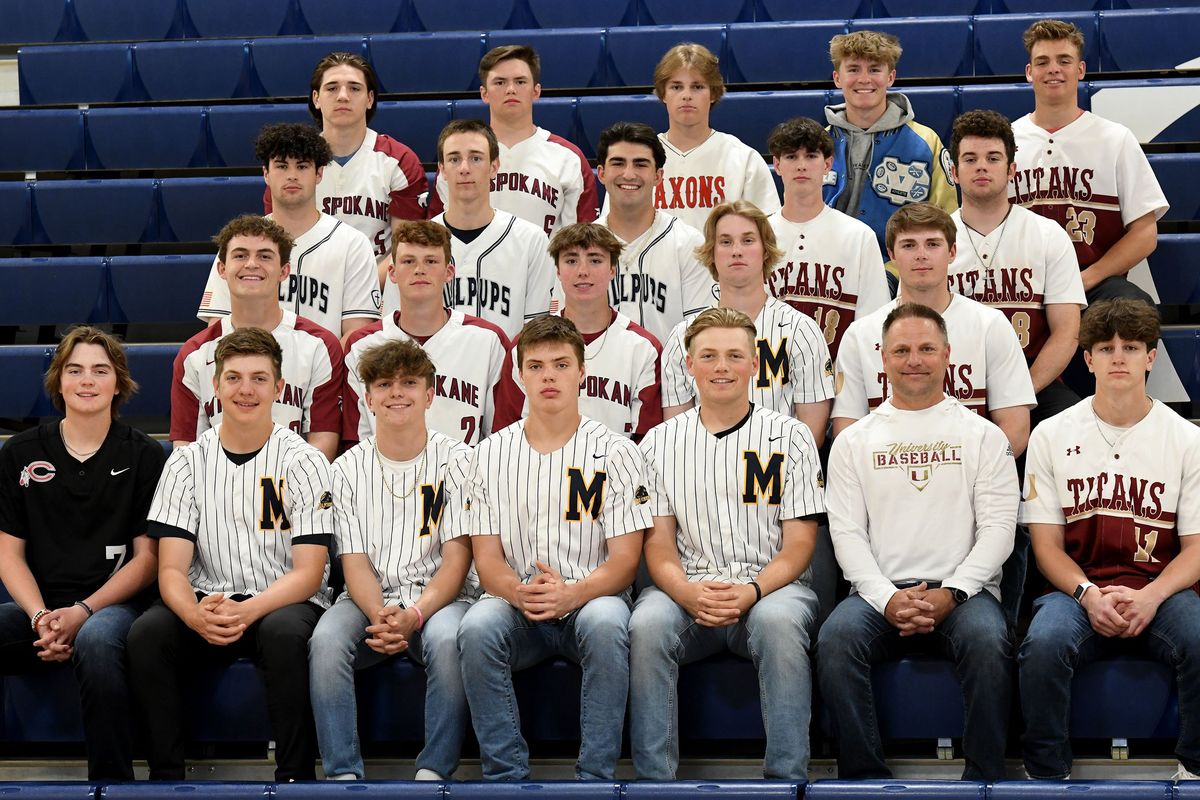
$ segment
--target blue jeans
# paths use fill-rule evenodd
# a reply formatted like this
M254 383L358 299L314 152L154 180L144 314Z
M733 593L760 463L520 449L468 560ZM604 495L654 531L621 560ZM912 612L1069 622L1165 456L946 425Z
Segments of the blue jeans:
M1072 597L1057 591L1038 598L1034 604L1034 617L1019 653L1021 701L1026 727L1021 740L1025 765L1031 777L1064 778L1071 770L1072 754L1068 738L1072 681L1077 668L1108 655L1141 653L1175 668L1179 695L1180 734L1175 753L1189 771L1200 773L1200 596L1189 589L1176 593L1159 606L1157 614L1140 636L1131 639L1109 638L1093 631L1086 612Z
M697 625L669 595L656 588L647 588L638 598L630 623L631 655L631 748L638 779L674 780L679 759L678 702L677 681L680 666L727 649L752 661L756 669L766 737L765 777L807 781L812 684L809 654L810 635L817 613L817 598L810 588L793 583L770 594L753 606L746 620L729 627L716 628Z
M132 604L117 604L100 609L80 627L76 637L70 662L79 685L83 723L88 757L88 780L99 782L133 781L131 721L133 715L133 705L126 676L125 646L128 632L141 610ZM52 667L36 657L35 635L24 611L15 603L0 604L0 673L16 673Z
M354 676L355 672L390 658L365 645L367 618L350 597L343 597L322 616L309 641L310 692L320 751L327 776L351 774L362 780L365 776L359 740ZM467 722L467 709L458 657L457 636L459 624L469 604L460 600L449 604L430 617L420 632L414 635L406 652L409 657L426 668L425 745L416 760L416 769L429 769L445 777L451 776L457 767Z
M463 618L458 635L463 681L480 750L484 778L488 780L526 780L529 776L529 752L522 734L511 674L558 654L582 666L581 711L581 744L575 775L584 780L613 780L620 749L629 685L629 604L625 596L605 596L593 599L560 621L533 622L501 598L487 597L475 603Z
M1010 708L1013 672L1012 645L1001 607L992 595L983 590L952 611L933 633L905 637L859 595L852 595L838 605L819 632L817 651L818 676L823 700L832 714L839 744L838 773L840 779L892 778L886 765L877 721L871 678L872 665L913 652L931 652L954 661L964 700L964 780L1003 780L1005 741Z

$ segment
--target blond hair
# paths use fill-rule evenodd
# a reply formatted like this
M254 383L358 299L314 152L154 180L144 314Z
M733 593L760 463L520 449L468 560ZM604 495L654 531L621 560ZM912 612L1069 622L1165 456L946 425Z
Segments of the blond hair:
M848 58L857 58L885 64L891 70L895 70L902 53L902 48L897 37L887 33L868 30L862 30L838 35L831 38L829 52L834 69L839 69L842 61Z

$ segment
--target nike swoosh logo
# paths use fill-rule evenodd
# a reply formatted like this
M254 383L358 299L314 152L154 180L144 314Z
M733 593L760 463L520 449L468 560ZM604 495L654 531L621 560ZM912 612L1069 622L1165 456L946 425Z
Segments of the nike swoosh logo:
M786 322L782 322L778 323L778 327L785 327L789 326L790 323L785 321Z
M774 437L771 437L767 440L770 442L774 442L779 440L783 438L782 436L778 436Z
M215 359L213 360L206 360L205 364L208 366L215 364Z
M129 467L119 470L110 470L110 476L117 476L129 470Z
M605 458L605 454L593 454L592 458L597 459Z

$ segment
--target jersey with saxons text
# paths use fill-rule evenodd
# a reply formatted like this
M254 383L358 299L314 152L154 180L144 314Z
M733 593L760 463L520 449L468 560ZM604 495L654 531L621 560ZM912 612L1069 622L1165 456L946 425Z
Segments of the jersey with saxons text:
M428 181L419 158L409 147L384 134L379 134L368 128L363 143L344 166L333 160L324 167L321 181L317 184L316 199L319 210L335 217L363 233L370 243L376 258L382 257L390 250L391 219L422 220L426 215L419 198L428 189ZM269 214L272 208L268 189L264 194L264 211Z
M279 343L283 355L282 365L283 391L272 407L272 420L301 434L316 432L341 432L341 393L343 382L343 357L339 340L326 329L289 311L284 311L280 323L271 333ZM219 341L234 329L229 319L221 319L188 340L181 348L174 361L171 403L171 441L193 441L201 434L220 423L222 411L213 383L215 371L215 352Z
M330 545L334 532L329 464L325 456L294 433L276 423L263 447L247 462L236 464L221 446L219 427L209 430L196 441L173 451L162 473L149 514L150 535L155 538L173 537L190 540L195 547L188 580L195 592L257 595L293 568L292 547L297 544ZM321 588L309 600L325 608L330 604L323 580Z
M1002 312L952 292L950 304L941 314L946 324L951 352L944 388L945 393L986 418L988 411L1015 406L1035 407L1036 399L1029 371L1016 336ZM848 330L839 353L835 379L837 391L831 416L860 420L890 396L881 356L883 322L899 301L893 300L873 313L854 322Z
M757 348L760 370L749 386L749 397L756 405L791 416L795 405L813 403L831 399L834 395L833 366L824 337L814 321L780 300L768 297L754 321L758 333ZM695 381L687 372L684 339L687 327L694 318L688 318L675 327L663 349L662 372L662 393L664 408L697 401Z
M470 534L499 536L507 563L521 580L526 582L540 573L534 562L542 561L558 571L568 582L584 579L608 560L608 539L648 529L652 523L644 479L644 465L636 444L597 421L583 417L575 433L561 448L543 455L527 444L524 419L493 435L475 448L469 472Z
M957 226L956 255L948 270L951 290L999 310L1006 315L1018 338L1028 363L1032 365L1051 333L1044 306L1051 304L1073 304L1086 307L1086 299L1075 253L1068 236L1055 222L1019 206L1012 206L1004 222L985 237L980 235L962 221L960 210L951 215Z
M1094 415L1091 398L1086 399L1037 426L1030 437L1020 521L1024 524L1044 523L1064 526L1064 549L1092 582L1101 586L1117 584L1140 590L1158 576L1180 551L1180 537L1200 533L1200 429L1156 400L1147 416L1126 430L1108 427Z
M698 409L689 410L652 429L641 444L653 516L674 516L678 524L676 540L682 566L690 581L750 582L779 552L783 546L782 521L814 517L824 512L823 481L816 445L810 430L796 419L753 405L745 418L729 429L713 435L701 423ZM810 573L807 569L797 582L808 583Z
M826 205L815 218L803 223L790 222L777 212L768 218L776 236L777 244L784 254L770 272L768 286L772 295L814 320L823 333L831 355L835 360L844 333L855 318L868 314L891 300L886 274L874 231L867 225Z
M472 449L437 431L429 431L425 449L396 475L382 463L372 435L339 457L331 466L334 503L335 536L339 555L367 554L379 580L385 603L398 603L406 607L414 604L442 565L441 544L467 534L464 486ZM474 597L479 591L474 581L464 588L463 597Z
M1159 220L1170 207L1142 149L1128 128L1085 111L1074 121L1051 133L1033 123L1031 114L1021 117L1011 125L1017 146L1015 175L1009 186L1009 200L1057 222L1066 231L1074 245L1080 269L1093 265L1124 235L1126 226L1150 212Z
M780 209L778 192L766 162L758 152L732 135L713 130L703 143L685 152L672 145L665 133L658 134L667 155L662 178L655 191L655 208L664 210L702 232L712 209L725 202L747 200L769 215Z
M133 538L146 533L147 514L165 459L161 444L118 420L113 422L100 449L82 463L68 453L61 437L58 419L14 435L0 450L0 530L24 541L24 558L48 609L60 608L89 597L133 556Z
M399 312L393 312L387 319L354 332L347 341L343 436L348 441L358 441L375 432L375 418L366 406L366 388L357 372L365 351L389 341L411 340L420 344L432 361L436 370L433 404L426 413L427 426L467 445L477 444L494 430L507 426L519 417L520 391L512 382L508 358L509 340L497 326L458 310L451 310L446 324L434 334L422 341L407 334L398 323Z
M615 276L610 284L609 303L627 317L647 330L662 343L669 336L673 327L689 315L698 313L711 305L716 298L715 283L707 269L699 262L695 252L703 243L703 236L699 231L665 212L656 210L651 226L641 235L629 243L618 237L623 246ZM607 213L597 223L608 227Z

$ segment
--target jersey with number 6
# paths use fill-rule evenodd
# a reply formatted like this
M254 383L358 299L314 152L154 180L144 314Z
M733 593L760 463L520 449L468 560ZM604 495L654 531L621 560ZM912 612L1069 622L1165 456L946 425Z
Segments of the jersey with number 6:
M784 255L771 271L768 282L771 294L815 321L823 333L831 355L835 360L844 333L854 319L872 312L891 300L886 274L874 231L864 223L826 205L814 219L797 224L784 218L781 211L768 217L778 244Z
M160 443L120 421L113 422L101 448L82 463L66 451L58 419L15 434L0 448L0 531L23 541L25 562L36 581L46 608L65 607L94 593L133 555L133 538L146 533L146 518L165 458Z
M1025 525L1041 523L1064 526L1064 549L1093 583L1102 586L1116 584L1139 590L1155 579L1180 552L1180 538L1200 533L1200 429L1156 400L1147 415L1127 430L1109 427L1095 415L1090 397L1038 425L1030 437L1026 465L1024 496L1019 521Z
M1073 304L1086 307L1086 299L1075 253L1068 236L1057 224L1020 206L1012 206L1005 221L986 236L979 235L961 220L961 210L951 215L957 226L957 253L948 270L951 290L1004 312L1016 333L1028 363L1032 365L1051 333L1044 306L1052 304Z
M1011 125L1017 146L1015 175L1009 186L1009 200L1051 219L1064 227L1075 247L1080 268L1087 268L1101 258L1124 234L1126 225L1151 212L1159 220L1170 207L1136 138L1128 128L1085 111L1076 120L1052 133L1034 124L1031 114L1021 117Z

